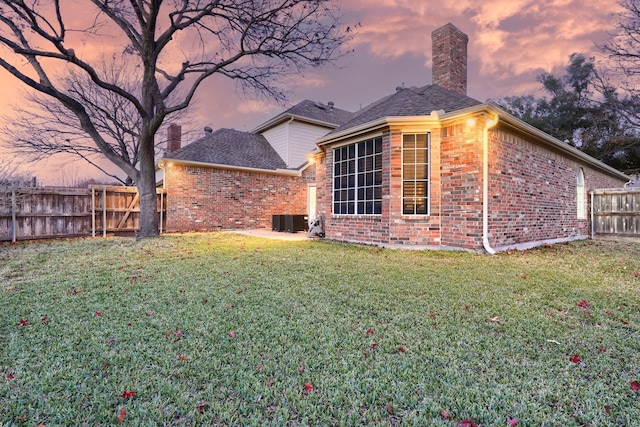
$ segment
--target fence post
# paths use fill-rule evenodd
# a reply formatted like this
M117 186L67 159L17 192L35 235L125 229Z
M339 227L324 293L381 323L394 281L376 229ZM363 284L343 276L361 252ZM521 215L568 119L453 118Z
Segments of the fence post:
M106 237L107 229L106 225L107 223L107 219L106 200L106 187L107 186L103 187L103 237Z
M592 190L590 193L590 208L591 216L591 239L594 240L595 236L595 229L594 220L595 216L594 201L594 193Z
M16 243L17 240L16 235L17 237L16 228L16 212L17 206L16 195L16 191L14 187L12 190L12 243Z
M96 238L96 226L95 205L95 189L93 186L91 189L91 199L92 219L92 237Z
M161 235L163 231L164 205L164 196L163 192L160 192L160 219L159 232Z

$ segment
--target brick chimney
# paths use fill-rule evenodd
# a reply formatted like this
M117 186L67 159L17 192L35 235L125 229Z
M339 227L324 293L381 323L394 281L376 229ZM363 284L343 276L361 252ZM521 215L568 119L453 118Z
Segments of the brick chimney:
M432 32L432 83L448 89L466 95L467 89L467 52L468 36L462 32L452 24L448 23Z
M173 123L168 126L167 135L167 151L166 149L167 154L171 153L181 148L181 126Z

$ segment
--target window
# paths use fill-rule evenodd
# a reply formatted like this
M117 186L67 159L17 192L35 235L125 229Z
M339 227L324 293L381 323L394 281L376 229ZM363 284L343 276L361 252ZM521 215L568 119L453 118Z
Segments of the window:
M576 178L576 190L577 212L577 219L585 219L586 217L585 187L584 184L584 173L581 167L578 171Z
M354 144L336 148L334 148L333 214L353 215L357 214L380 215L382 210L382 138L378 137Z
M403 137L402 156L403 168L402 213L405 215L429 215L429 148L430 134L405 134Z

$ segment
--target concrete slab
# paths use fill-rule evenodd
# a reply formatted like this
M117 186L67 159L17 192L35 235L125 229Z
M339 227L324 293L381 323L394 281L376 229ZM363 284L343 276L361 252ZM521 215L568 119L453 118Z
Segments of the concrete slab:
M293 233L287 232L278 232L267 229L252 229L250 230L229 230L229 231L248 236L264 238L281 240L294 241L298 241L309 240L306 232L297 232Z

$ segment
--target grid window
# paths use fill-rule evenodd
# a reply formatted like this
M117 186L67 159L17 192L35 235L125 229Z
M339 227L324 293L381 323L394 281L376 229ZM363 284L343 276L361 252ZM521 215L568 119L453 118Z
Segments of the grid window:
M403 162L403 174L402 213L405 215L429 215L429 209L429 134L405 134L403 137L402 158Z
M380 215L382 208L382 138L380 137L334 149L333 213L344 215Z

